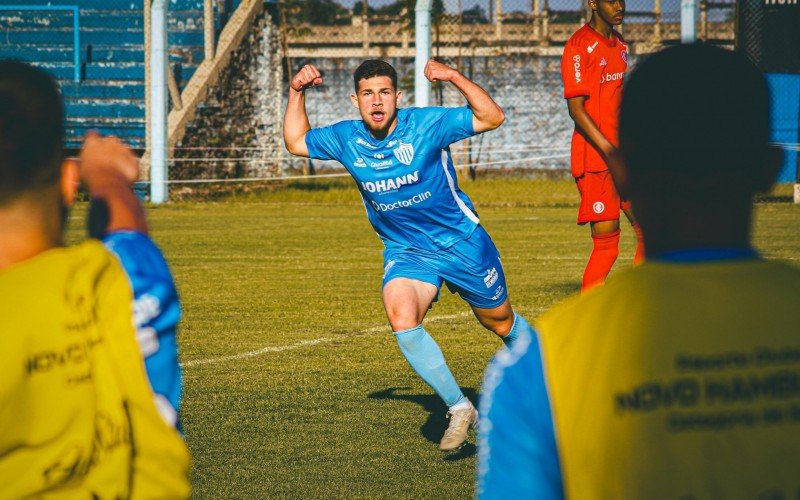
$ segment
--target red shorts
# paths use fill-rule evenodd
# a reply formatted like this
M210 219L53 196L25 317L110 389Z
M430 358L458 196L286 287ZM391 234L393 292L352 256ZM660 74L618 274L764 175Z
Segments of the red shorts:
M594 222L615 220L620 218L620 209L630 210L630 201L621 200L609 171L587 172L575 179L581 198L577 221L579 225Z

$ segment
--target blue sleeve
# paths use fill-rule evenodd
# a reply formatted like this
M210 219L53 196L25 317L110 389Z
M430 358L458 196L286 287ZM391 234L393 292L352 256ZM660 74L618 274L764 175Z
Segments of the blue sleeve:
M107 249L116 255L125 271L132 286L134 297L134 320L138 342L145 361L146 371L162 415L176 426L182 390L182 379L176 340L176 328L181 315L180 303L171 273L161 252L148 236L137 232L120 231L109 234L102 239Z
M464 106L465 107L445 108L436 107L430 108L421 108L427 115L425 121L429 121L431 141L441 149L447 148L451 144L475 135L473 124L473 113L470 107Z
M538 339L534 332L534 339L526 335L519 338L511 350L502 349L490 364L484 380L480 408L478 473L477 482L477 497L483 500L513 498L563 499L563 486L552 418L543 371Z
M340 122L333 125L309 130L306 134L305 139L307 149L311 158L323 160L340 160L343 152L343 143L346 139L346 128L350 126L348 122Z

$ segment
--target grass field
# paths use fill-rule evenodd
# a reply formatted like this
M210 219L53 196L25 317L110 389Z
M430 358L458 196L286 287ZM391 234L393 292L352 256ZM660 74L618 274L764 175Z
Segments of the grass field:
M184 315L179 338L185 371L184 426L194 460L192 482L196 498L471 498L476 448L470 445L453 455L442 455L435 447L446 425L444 406L407 366L386 325L379 296L382 264L379 241L369 226L357 193L349 181L316 182L312 184L296 183L282 190L236 197L220 202L170 204L149 209L152 232L170 262L183 299ZM578 290L581 273L591 246L588 229L575 226L574 187L565 182L499 179L463 183L502 254L513 304L531 320L556 301ZM478 392L485 364L501 343L481 328L458 297L445 293L429 314L426 326L439 343L456 378L471 398ZM800 261L800 205L758 204L755 231L757 247L768 257ZM621 255L614 270L629 268L634 246L632 231L623 228ZM71 240L80 239L82 209L72 216Z

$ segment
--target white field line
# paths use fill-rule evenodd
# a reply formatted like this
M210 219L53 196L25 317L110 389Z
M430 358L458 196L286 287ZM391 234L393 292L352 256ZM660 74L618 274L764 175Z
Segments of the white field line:
M256 350L225 356L202 359L189 360L180 365L184 368L209 364L214 364L240 360L259 356L270 353L283 352L297 349L308 346L330 343L335 341L367 334L385 332L388 330L388 325L369 328L352 334L335 337L323 337L315 339L301 341L291 344L280 346L269 346ZM455 319L471 315L468 311L458 314L433 317L426 319L424 323L433 323Z

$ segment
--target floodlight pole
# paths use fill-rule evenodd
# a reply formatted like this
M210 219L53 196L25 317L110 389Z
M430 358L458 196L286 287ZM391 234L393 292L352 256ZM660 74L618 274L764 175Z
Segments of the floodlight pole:
M430 97L430 83L427 79L424 74L425 65L430 57L430 47L431 43L430 32L430 22L432 6L432 0L417 0L415 11L415 47L416 51L415 58L415 106L420 107L425 107L429 105Z
M150 134L148 138L150 153L150 199L152 203L159 204L167 201L167 186L166 182L167 162L167 94L168 90L167 71L167 0L153 0L151 8L151 21L150 78Z
M694 43L696 40L696 11L697 7L696 0L681 0L681 44Z

